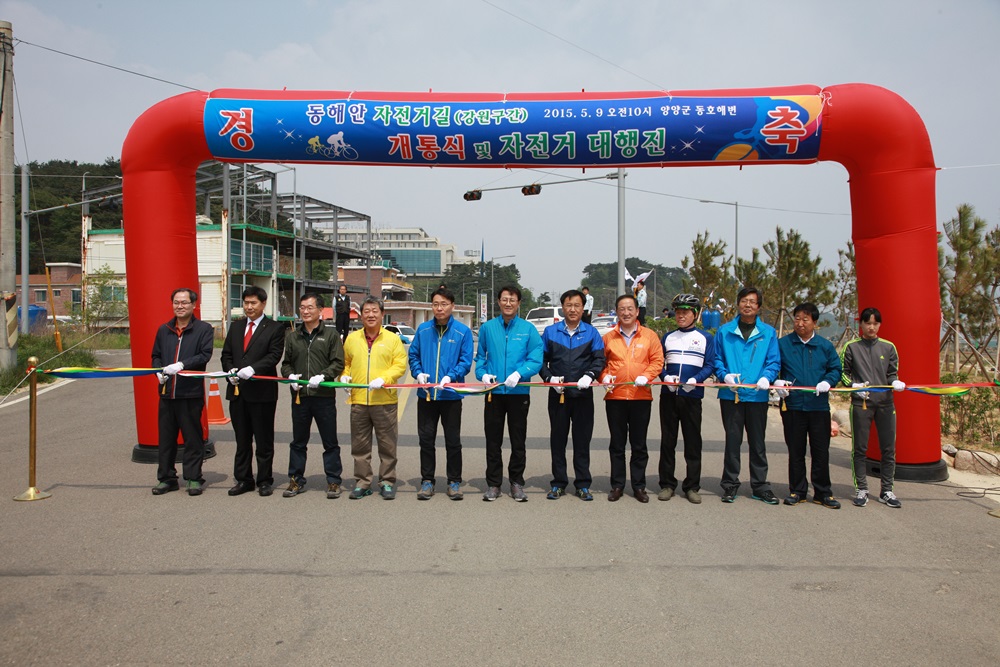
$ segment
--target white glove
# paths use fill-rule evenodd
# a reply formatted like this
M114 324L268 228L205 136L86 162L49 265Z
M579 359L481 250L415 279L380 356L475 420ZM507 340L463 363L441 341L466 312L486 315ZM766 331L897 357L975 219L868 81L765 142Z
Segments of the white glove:
M297 392L301 390L301 385L296 382L289 384L292 390ZM301 378L301 374L291 374L287 376L287 379L297 381Z
M777 395L781 398L787 398L790 393L787 389L782 388L788 386L792 383L786 380L779 379L774 382L774 386L776 390Z
M228 382L232 385L237 385L239 381L239 377L236 376L238 369L234 368L229 371L231 375L227 378Z
M237 374L239 380L249 380L255 373L254 369L250 365L239 370Z
M605 385L611 385L615 384L616 378L616 376L612 375L605 375L602 383Z
M697 387L697 381L695 377L690 377L682 387L685 392L689 392L693 390Z
M564 376L553 376L549 379L549 383L555 384L564 383ZM556 386L551 388L554 389L557 394L563 394L565 387L560 386Z
M770 387L770 382L766 377L762 377L757 381L756 386L758 390L768 390Z
M864 391L866 392L857 392L857 395L863 399L863 400L867 400L870 396L870 392ZM851 388L859 388L869 386L869 384L867 381L862 383L853 383Z
M382 377L377 377L369 383L369 389L374 390L383 388L385 381Z
M175 362L177 363L170 364L164 367L162 371L164 375L174 375L185 368L183 362Z
M429 374L425 373L420 373L415 377L417 384L427 384L430 378Z
M724 380L725 384L730 385L737 385L740 375L736 374L729 373L724 376Z
M157 371L156 376L158 380L161 385L165 384L168 380L169 378L170 377Z
M830 382L825 381L821 381L815 387L817 394L823 393L827 393L831 388Z
M897 379L892 382L892 387L893 391L898 392L903 391L906 387L905 383Z
M508 376L504 382L504 384L506 387L511 389L516 387L518 383L521 378L519 372L515 371Z
M635 386L641 387L647 385L649 381L645 376L641 375L635 378L634 382Z
M484 374L482 378L482 382L486 384L492 384L496 383L496 375Z
M452 383L452 379L448 376L444 376L438 385L439 388L444 389L446 384Z
M308 388L313 389L318 388L319 384L324 381L324 374L318 374L309 378L307 386Z
M593 382L593 378L589 375L584 375L578 380L577 385L577 389L586 389L590 388Z
M665 385L666 389L672 392L676 393L678 388L674 385L680 381L679 376L669 375L665 375L663 378L663 382L669 384Z
M353 378L349 375L344 374L340 377L339 381L342 383L346 384L350 384L352 379Z

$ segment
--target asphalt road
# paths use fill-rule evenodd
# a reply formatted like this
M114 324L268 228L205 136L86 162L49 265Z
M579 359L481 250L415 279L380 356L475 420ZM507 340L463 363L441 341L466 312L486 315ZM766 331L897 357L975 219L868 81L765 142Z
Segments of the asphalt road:
M682 498L642 505L629 496L608 504L607 426L600 406L592 450L595 502L544 499L549 481L548 428L542 391L534 389L529 424L528 503L483 502L485 458L480 397L464 403L465 501L452 503L441 493L425 503L416 500L419 471L414 399L408 400L400 419L400 497L326 500L319 442L310 448L309 491L295 498L228 497L235 445L229 425L212 429L219 455L205 462L206 492L196 499L179 492L154 498L155 467L130 462L134 433L131 380L78 380L51 389L39 397L38 486L53 497L30 503L9 500L27 488L27 401L0 407L0 591L0 664L45 665L454 663L459 664L611 664L640 663L996 665L1000 647L995 616L1000 521L987 515L993 501L961 497L953 484L896 483L904 508L895 511L877 503L834 511L812 504L773 507L750 499L745 449L742 493L734 506L719 502L723 436L715 399L706 399L703 505L692 505ZM779 496L787 490L787 457L774 409L768 435L770 478ZM831 454L834 492L844 501L852 492L848 440L840 438ZM287 399L278 408L276 472L285 470L291 428ZM650 427L649 487L656 492L659 427ZM342 396L338 419L341 445L350 443ZM102 366L130 365L127 355L102 357ZM344 446L345 483L353 468Z

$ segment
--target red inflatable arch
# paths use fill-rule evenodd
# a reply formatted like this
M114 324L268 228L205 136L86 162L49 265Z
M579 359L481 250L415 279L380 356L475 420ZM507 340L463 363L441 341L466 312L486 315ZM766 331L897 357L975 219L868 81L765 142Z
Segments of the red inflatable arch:
M174 287L198 287L195 227L195 170L202 161L330 163L413 166L554 167L572 168L838 162L848 169L860 306L877 306L885 316L884 335L898 344L904 380L913 384L938 382L939 301L935 207L935 167L928 135L920 117L906 101L886 89L861 83L820 88L815 86L697 91L638 91L614 93L422 94L346 91L278 91L224 90L186 93L154 105L133 124L122 149L125 242L133 366L147 367L156 327L170 316L169 296ZM938 398L904 393L898 396L897 477L913 479L943 479L947 475L941 460ZM156 446L156 379L143 377L134 380L138 446ZM869 458L879 458L874 441L869 446Z

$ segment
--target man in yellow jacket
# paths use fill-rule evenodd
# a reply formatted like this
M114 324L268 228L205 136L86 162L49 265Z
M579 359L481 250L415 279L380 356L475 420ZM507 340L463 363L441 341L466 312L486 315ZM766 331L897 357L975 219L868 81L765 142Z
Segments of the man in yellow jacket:
M406 352L399 336L382 328L384 306L376 297L367 297L361 307L362 329L350 333L345 340L345 374L340 381L347 383L367 384L367 387L350 389L348 403L350 407L351 451L354 462L355 487L349 496L350 499L359 499L372 493L373 470L371 465L373 432L377 440L380 462L379 479L380 493L385 500L395 499L398 426L397 412L398 404L397 390L384 387L396 383L406 371Z

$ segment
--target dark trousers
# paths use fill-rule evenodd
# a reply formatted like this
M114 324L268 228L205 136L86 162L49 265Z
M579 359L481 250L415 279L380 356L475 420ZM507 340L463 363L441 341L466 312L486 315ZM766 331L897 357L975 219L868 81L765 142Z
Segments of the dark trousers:
M505 421L507 426L511 450L508 468L509 482L523 485L526 460L527 417L530 404L529 394L497 394L488 395L484 403L484 427L486 442L486 480L489 487L500 487L503 479L503 469L502 446Z
M700 490L700 483L702 463L702 449L703 443L701 431L702 417L702 399L686 397L678 393L667 391L661 394L659 410L661 433L659 469L659 482L661 489L676 489L678 482L675 476L676 462L676 448L679 430L683 433L686 476L682 485L682 491Z
M342 339L346 339L349 331L350 315L349 313L336 314L335 319L335 328L341 334Z
M626 443L631 443L631 457L629 464L633 489L644 489L646 485L645 472L648 461L647 434L651 413L652 400L606 400L605 404L610 433L610 443L609 448L611 467L611 488L624 488L626 480L626 464L625 459Z
M183 476L185 480L205 483L201 475L204 450L204 443L201 416L204 405L204 398L180 398L174 399L160 398L158 410L158 464L157 479L161 482L170 482L178 480L175 467L178 445L178 431L182 435L184 443L183 459Z
M645 326L646 322L645 323L646 318L647 308L645 307L638 307L638 315L637 319L641 326Z
M768 406L767 402L734 401L719 400L725 433L724 469L721 484L723 491L736 490L740 487L739 477L741 465L740 458L744 430L746 434L749 452L751 488L754 493L770 490L770 485L767 480L768 466L766 455L765 438Z
M327 482L338 484L342 483L342 466L337 434L335 397L312 397L300 396L300 403L296 405L294 396L292 400L292 440L290 444L288 475L301 485L305 484L305 470L307 458L307 447L310 436L311 425L314 419L324 448L323 459Z
M829 453L831 437L831 415L829 410L813 411L786 410L781 413L785 441L789 454L789 492L805 497L808 490L805 459L807 444L807 438L811 456L811 479L815 497L824 498L832 495L829 462Z
M421 480L436 483L436 438L439 421L444 434L446 457L446 475L449 483L462 481L462 455L461 434L462 400L417 400L417 426L420 450Z
M252 463L254 456L253 442L256 441L257 485L273 485L274 423L277 401L257 402L248 402L237 398L230 401L230 415L236 439L236 452L234 462L234 478L239 482L254 484L254 479Z
M853 449L852 468L857 489L868 489L866 464L868 443L873 421L877 431L880 450L880 480L882 493L893 490L895 463L896 413L893 401L877 403L869 399L865 404L852 404L851 417Z
M568 478L566 453L568 437L572 428L574 479L574 486L578 489L590 487L592 480L590 469L590 446L594 423L594 406L592 390L583 391L577 396L561 395L550 389L548 393L548 410L551 428L550 435L550 445L553 477L551 486L565 489L568 484Z
M592 319L592 314L591 312L587 312L585 311L582 316L581 318L583 322L590 324Z

